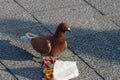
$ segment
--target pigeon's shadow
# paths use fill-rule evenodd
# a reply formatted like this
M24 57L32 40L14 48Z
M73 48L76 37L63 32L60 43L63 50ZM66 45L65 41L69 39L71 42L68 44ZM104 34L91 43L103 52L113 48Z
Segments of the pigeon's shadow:
M12 60L17 61L19 61L19 64L21 60L22 62L25 61L32 60L35 56L28 52L20 48L15 46L15 45L10 44L10 41L8 40L0 40L0 59L1 61L2 59L4 64L4 60L10 61ZM24 67L18 68L20 67L13 69L11 69L8 67L11 72L16 75L18 75L17 78L19 75L20 79L28 78L26 79L35 80L41 80L42 76L41 69L40 67ZM9 71L5 69L0 69L1 70L7 72ZM12 66L14 66L13 64Z
M11 70L13 74L17 75L21 78L18 79L23 79L24 80L24 78L26 78L30 80L42 80L43 76L43 74L41 70L41 68L37 67L26 67L22 68L10 69ZM3 69L1 69L6 72L8 71Z
M10 41L8 40L0 40L0 60L10 60L21 61L32 60L32 59L34 56L28 52L14 45L10 44Z

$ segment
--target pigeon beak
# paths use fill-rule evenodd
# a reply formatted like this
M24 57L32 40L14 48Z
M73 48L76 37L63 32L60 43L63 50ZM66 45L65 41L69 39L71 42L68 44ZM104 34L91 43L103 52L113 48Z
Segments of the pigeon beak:
M68 28L67 31L71 32L71 30L72 29Z

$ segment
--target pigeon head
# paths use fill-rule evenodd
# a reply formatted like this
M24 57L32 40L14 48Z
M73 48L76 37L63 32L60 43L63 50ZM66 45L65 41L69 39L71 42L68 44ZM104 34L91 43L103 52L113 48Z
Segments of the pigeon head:
M71 30L69 24L65 22L61 22L63 23L60 23L57 29L57 31L65 32L68 31L70 32Z

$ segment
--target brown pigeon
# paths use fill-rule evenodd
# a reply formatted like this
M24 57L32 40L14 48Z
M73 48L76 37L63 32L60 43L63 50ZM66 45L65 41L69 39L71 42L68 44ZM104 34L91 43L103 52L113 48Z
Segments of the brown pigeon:
M66 33L66 31L71 31L70 26L67 24L69 23L63 22L59 24L57 30L56 28L56 32L52 35L37 36L33 38L32 37L30 41L33 48L35 50L39 53L40 53L43 58L44 65L48 66L48 62L46 60L45 62L44 56L49 56L50 59L54 64L55 60L53 57L55 56L59 56L65 49L66 48L67 48ZM30 35L29 33L29 36L32 36L32 34Z

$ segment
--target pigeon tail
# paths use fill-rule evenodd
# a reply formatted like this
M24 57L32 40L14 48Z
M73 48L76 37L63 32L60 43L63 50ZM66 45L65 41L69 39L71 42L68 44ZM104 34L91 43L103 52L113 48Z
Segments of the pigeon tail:
M25 36L22 36L20 37L21 41L28 43L30 46L31 44L31 39L39 36L31 33L26 33Z

